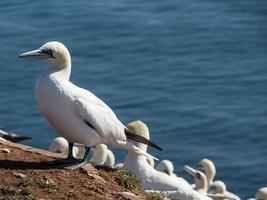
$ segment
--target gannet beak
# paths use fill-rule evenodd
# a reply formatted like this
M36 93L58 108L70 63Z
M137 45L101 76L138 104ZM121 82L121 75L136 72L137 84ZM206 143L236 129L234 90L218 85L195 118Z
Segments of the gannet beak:
M45 59L53 57L46 51L39 49L37 49L35 50L20 54L18 57L19 58L26 58L41 59Z
M196 170L191 167L186 165L185 167L184 165L184 169L190 174L194 177L197 175L198 171L199 170Z

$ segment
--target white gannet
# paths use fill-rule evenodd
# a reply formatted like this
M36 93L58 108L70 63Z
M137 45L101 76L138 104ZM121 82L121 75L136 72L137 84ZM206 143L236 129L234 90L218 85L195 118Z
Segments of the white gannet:
M253 198L247 199L250 200L267 200L267 187L262 187L264 188L260 188L255 195L255 197Z
M106 150L107 154L107 157L105 163L105 165L109 166L113 168L115 164L115 157L113 153L110 149L108 149Z
M19 55L19 58L25 58L46 59L49 65L49 69L42 74L37 81L35 87L35 94L41 112L61 136L67 139L72 150L74 143L84 144L86 149L85 155L82 163L71 168L74 169L86 163L87 158L90 148L98 144L108 144L125 150L143 154L149 157L150 155L142 151L129 142L128 139L145 143L158 149L161 150L159 146L142 137L138 136L134 133L126 128L118 119L113 111L101 100L89 91L79 87L70 82L71 68L71 57L67 48L60 42L52 41L54 42L47 42L38 49ZM71 150L66 161L77 162L73 157Z
M177 177L173 177L159 171L158 171L148 164L145 156L141 155L134 154L129 151L125 159L123 168L128 171L135 175L141 182L144 189L150 192L163 192L168 194L173 198L181 200L206 200L211 199L204 195L200 194L192 189L189 183L182 178ZM127 125L128 129L132 130L137 134L146 138L149 139L149 131L146 125L140 121L136 121ZM147 145L136 142L133 141L136 146L146 152L147 148Z
M215 188L217 187L217 188L222 186L221 183L223 183L225 185L222 181L216 182L218 181L214 181L214 178L216 174L216 168L214 164L210 159L204 158L198 164L198 166L199 170L203 172L206 176L208 182L208 186L209 188L213 186L213 184L217 182L217 185L216 183ZM226 191L224 192L225 196L226 196L233 199L241 199L238 196L228 191Z
M21 136L14 133L7 132L3 130L0 129L0 140L7 140L13 142L21 142L19 141L25 140L32 139L32 137L26 136Z
M209 159L205 158L201 160L200 160L198 164L197 165L198 169L203 172L206 176L208 183L208 185L211 185L213 182L214 178L216 174L216 169L214 163Z
M61 137L56 137L51 143L49 147L49 151L57 153L61 153L65 155L68 155L69 150L72 150L69 148L69 144L68 142L65 138ZM82 159L84 157L85 149L83 145L78 144L74 144L72 151L73 151L72 153L74 157L75 158Z
M107 159L107 149L108 149L106 145L104 144L97 144L99 145L95 145L92 149L93 155L91 159L89 160L92 161L94 164L99 165L104 165Z
M211 187L210 191L207 190L209 189L208 182L206 176L203 172L196 170L188 166L185 166L185 170L190 174L192 175L194 179L195 187L194 189L200 193L209 197L215 200L240 200L240 198L236 196L230 195L227 193L225 185L223 182L219 181L213 182L215 183L214 186ZM223 184L223 185L221 184L222 182Z
M224 182L218 180L218 181L213 182L212 185L210 185L208 189L208 193L213 194L224 194L226 191L226 186Z
M92 150L93 154L90 160L91 161L96 164L99 165L107 165L112 167L114 165L115 159L114 155L113 155L112 151L109 150L106 145L102 144L99 144L92 147ZM57 153L61 153L65 155L68 155L68 151L70 150L68 142L65 138L61 137L56 137L52 142L49 147L49 151ZM73 155L75 158L82 159L84 156L85 150L84 145L78 144L74 144L73 149Z
M159 162L155 168L157 170L165 173L171 176L173 176L177 177L178 176L174 173L173 173L174 171L174 167L171 161L167 160L161 160L163 161Z
M147 157L146 160L150 166L154 168L155 163L153 158L149 157ZM123 163L118 163L114 165L115 170L116 169L120 169L123 168Z

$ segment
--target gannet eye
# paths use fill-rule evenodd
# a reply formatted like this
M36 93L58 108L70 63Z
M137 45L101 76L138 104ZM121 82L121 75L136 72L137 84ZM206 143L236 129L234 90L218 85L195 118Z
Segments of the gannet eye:
M50 56L54 58L55 58L57 57L53 56L53 51L50 49L42 49L43 52Z
M199 180L201 176L200 173L197 173L196 176Z

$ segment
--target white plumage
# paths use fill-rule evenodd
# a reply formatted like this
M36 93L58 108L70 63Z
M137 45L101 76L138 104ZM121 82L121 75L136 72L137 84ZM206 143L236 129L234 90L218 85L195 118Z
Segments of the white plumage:
M223 191L223 195L229 199L240 200L240 198L235 194L226 190L226 186L224 183L224 182L217 180L218 181L214 181L214 178L216 174L216 168L214 164L210 159L204 158L198 164L200 170L203 171L206 177L208 184L208 189L213 188L223 190L225 186L225 190Z
M260 188L255 195L255 197L253 198L247 199L250 200L267 200L267 187L262 187L264 188Z
M92 147L98 144L108 144L119 148L148 156L151 156L137 148L128 142L125 133L125 127L118 119L112 110L101 100L92 93L87 90L78 87L69 81L71 70L71 58L68 50L61 42L48 42L36 50L19 55L19 58L31 58L46 59L49 64L49 69L42 74L37 81L35 87L35 94L41 112L60 135L69 141L67 142L84 144L86 148L88 147Z
M164 192L169 195L173 198L181 200L211 200L204 195L200 194L192 189L188 182L186 182L183 178L177 177L173 177L166 174L158 171L148 164L146 157L142 155L137 155L129 152L124 161L124 168L134 174L142 183L143 188L146 190L156 192ZM149 131L146 125L140 121L136 121L127 125L128 128L138 134L149 139ZM135 145L144 151L148 150L147 149L147 145L135 142Z

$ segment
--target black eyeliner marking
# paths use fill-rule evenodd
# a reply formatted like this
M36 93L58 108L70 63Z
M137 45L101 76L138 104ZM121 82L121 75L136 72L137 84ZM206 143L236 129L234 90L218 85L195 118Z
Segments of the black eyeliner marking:
M53 56L53 54L52 50L49 49L45 50L42 49L42 53L43 52L50 56L54 58L55 58L57 57Z

